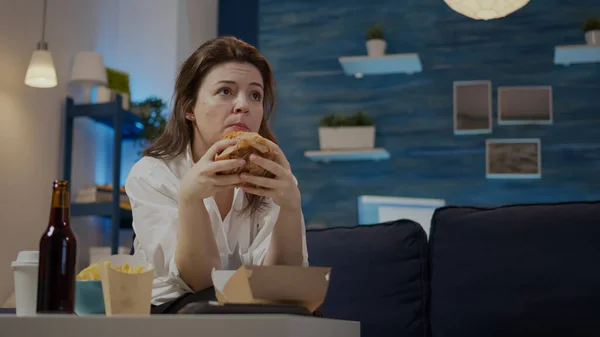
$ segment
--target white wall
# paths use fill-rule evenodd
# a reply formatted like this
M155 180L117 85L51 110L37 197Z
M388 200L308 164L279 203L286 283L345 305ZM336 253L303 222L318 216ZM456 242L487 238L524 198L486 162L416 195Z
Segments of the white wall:
M16 1L0 1L0 99L0 176L2 180L0 187L0 229L4 233L0 238L0 304L13 290L12 272L9 264L20 250L37 249L38 240L47 224L52 180L62 177L63 102L69 93L68 78L72 56L80 50L94 50L103 53L106 65L129 72L131 77L132 98L137 101L154 94L170 102L176 71L183 58L205 40L216 36L217 24L217 0L181 0L175 1L153 0L53 0L48 2L46 38L54 58L59 84L57 88L37 89L26 87L22 82L33 49L40 38L42 0L20 0ZM83 186L111 178L112 130L82 118L75 121L72 189L74 193ZM95 218L73 218L72 223L80 242L79 253L80 266L87 263L87 250L90 245L108 244L108 237L103 229L108 224ZM123 156L123 179L137 157L137 150L130 144L125 144Z
M218 0L179 0L180 4L178 14L178 33L176 62L178 66L193 52L204 42L217 36L218 24Z

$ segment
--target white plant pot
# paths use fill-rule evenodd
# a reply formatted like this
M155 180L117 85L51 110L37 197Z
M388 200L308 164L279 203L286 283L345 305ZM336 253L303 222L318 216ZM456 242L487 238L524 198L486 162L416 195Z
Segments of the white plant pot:
M594 45L600 45L600 30L593 30L585 33L585 37L587 44Z
M122 99L122 107L123 109L128 111L130 108L130 98L128 93L121 93Z
M96 89L96 103L107 103L111 101L112 99L112 93L110 89L109 89L105 86L97 86Z
M371 39L366 42L366 46L369 58L370 57L380 57L385 55L385 53L387 45L386 41L382 39Z
M129 110L130 106L130 101L129 94L125 93L120 93L115 90L107 88L106 86L97 86L96 89L96 98L95 103L105 103L117 101L116 100L117 93L122 96L122 109Z
M353 127L318 127L320 150L348 150L369 149L373 149L375 144L375 126L357 126Z

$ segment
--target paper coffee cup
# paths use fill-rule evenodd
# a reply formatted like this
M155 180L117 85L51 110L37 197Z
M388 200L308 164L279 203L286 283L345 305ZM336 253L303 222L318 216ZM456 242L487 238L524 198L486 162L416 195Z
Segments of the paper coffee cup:
M14 273L14 281L16 304L16 312L17 316L32 316L36 315L37 303L38 266L39 262L39 251L22 251L19 252L16 260L12 262L11 266Z

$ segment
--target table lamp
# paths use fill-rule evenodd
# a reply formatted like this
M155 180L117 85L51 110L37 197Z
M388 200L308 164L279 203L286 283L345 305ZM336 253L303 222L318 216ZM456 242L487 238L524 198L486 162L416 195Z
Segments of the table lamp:
M76 54L74 60L71 72L70 82L82 85L85 91L84 101L81 103L90 103L91 91L92 87L96 85L107 85L107 76L106 69L104 65L102 55L91 51L84 51Z

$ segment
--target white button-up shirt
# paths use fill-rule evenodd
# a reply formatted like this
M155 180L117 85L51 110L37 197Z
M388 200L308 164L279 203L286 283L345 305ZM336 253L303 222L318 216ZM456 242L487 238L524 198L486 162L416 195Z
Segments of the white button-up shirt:
M136 234L134 242L135 255L143 258L155 266L155 275L152 294L152 304L157 305L173 300L186 293L194 291L180 277L174 258L177 241L179 217L178 208L180 181L188 170L194 165L189 147L186 152L169 161L148 157L144 157L133 166L126 181L125 188L132 207L133 219L133 228ZM222 269L234 270L243 264L258 265L262 264L270 244L272 232L279 214L279 207L268 198L268 206L251 218L248 212L241 215L238 211L244 207L244 191L236 187L231 210L223 220L214 198L210 197L203 200L209 215L214 235L221 259ZM303 265L308 267L308 259L304 219L302 219L303 232Z

